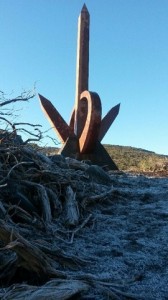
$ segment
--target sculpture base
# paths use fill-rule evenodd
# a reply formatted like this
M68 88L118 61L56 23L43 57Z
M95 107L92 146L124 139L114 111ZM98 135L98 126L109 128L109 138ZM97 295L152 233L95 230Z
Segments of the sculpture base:
M85 154L80 153L79 147L79 143L77 138L75 137L71 137L67 139L67 140L61 149L60 148L59 154L61 154L66 157L69 157L74 158L78 160L89 160L93 163L91 164L96 164L100 166L105 167L110 170L118 170L118 168L105 149L99 141L98 140L92 152L90 153L83 153Z

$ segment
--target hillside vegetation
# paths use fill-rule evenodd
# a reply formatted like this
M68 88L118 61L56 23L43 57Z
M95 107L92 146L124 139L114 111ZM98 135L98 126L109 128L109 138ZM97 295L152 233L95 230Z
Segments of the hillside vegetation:
M104 145L104 146L109 154L115 162L120 170L126 171L145 172L147 172L168 171L168 155L160 155L155 153L151 151L144 150L139 148L130 147L126 146L120 146Z
M106 145L104 145L104 146L111 157L117 165L119 169L120 170L124 171L139 172L158 172L162 171L167 173L168 171L168 155L161 155L154 153L156 152L148 151L143 149L126 146ZM56 154L58 152L58 148L50 147L45 148L41 149L41 151L46 153L50 155Z

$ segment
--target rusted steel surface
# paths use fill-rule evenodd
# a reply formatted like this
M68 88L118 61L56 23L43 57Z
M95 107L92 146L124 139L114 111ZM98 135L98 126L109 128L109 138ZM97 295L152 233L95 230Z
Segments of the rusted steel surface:
M101 102L99 97L98 94L92 92L84 91L81 95L80 100L81 104L79 104L79 108L78 109L80 120L84 119L83 126L83 130L79 138L79 142L80 152L83 153L88 153L93 150L98 139L100 126L101 122L101 117L102 111ZM82 101L85 99L87 101ZM86 109L87 111L87 116L86 113Z
M117 116L119 112L120 106L120 104L119 104L115 106L105 115L106 116L102 119L101 123L99 135L98 140L101 141L104 137L110 127L114 121Z
M69 126L65 121L49 100L40 95L39 96L42 108L61 141L64 145L60 151L63 155L83 159L91 159L92 162L102 165L107 165L112 169L117 169L117 167L100 143L103 138L115 119L119 112L120 104L115 106L107 113L102 120L102 110L101 101L97 93L88 91L89 65L89 30L90 16L85 4L78 19L78 33L77 54L76 77L76 91L74 108L71 116Z
M74 127L75 117L75 108L74 108L71 114L69 123L69 127L70 127L72 131L75 131Z
M56 109L48 99L39 94L39 97L42 109L50 123L53 128L61 141L63 144L67 139L68 137L73 135L73 133L69 126L68 125Z
M75 106L75 114L74 131L77 136L79 136L81 132L81 128L80 123L81 122L80 117L78 114L78 107L80 99L80 96L83 91L88 90L89 67L89 33L90 17L89 13L85 4L84 4L78 19L78 29L77 46L77 50L76 71L76 85Z

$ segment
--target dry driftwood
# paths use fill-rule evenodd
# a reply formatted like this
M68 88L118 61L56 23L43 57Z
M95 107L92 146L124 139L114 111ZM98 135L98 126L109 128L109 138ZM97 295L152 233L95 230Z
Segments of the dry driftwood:
M38 248L34 245L33 245L25 239L13 229L13 227L5 224L1 220L0 225L0 239L4 242L6 246L2 249L10 250L12 249L17 255L19 259L20 257L19 267L22 267L27 270L36 273L39 277L43 277L47 275L53 276L56 277L67 277L61 272L57 272L55 268L54 267L54 262L53 262L47 258L45 254Z
M41 286L42 287L28 285L24 284L21 285L17 284L10 287L11 288L4 289L4 293L0 293L1 299L7 300L12 299L23 300L21 299L36 300L46 299L50 300L55 299L64 300L69 299L78 294L78 295L82 292L83 292L87 291L89 287L85 282L74 280L63 280L65 281L57 280L52 280Z
M90 205L100 201L102 202L106 200L112 195L113 191L113 187L111 188L105 192L101 194L97 195L89 196L83 199L83 201L81 203L82 207L86 208L87 205Z
M65 195L65 207L66 219L66 223L71 226L74 226L78 224L79 220L79 212L78 205L76 199L76 195L73 191L70 185L66 188Z
M84 270L81 277L82 268L91 263L91 259L82 255L81 251L77 251L76 256L71 252L71 245L76 242L76 239L85 227L90 226L94 218L92 212L87 212L87 206L92 204L94 209L94 205L105 203L112 199L113 190L110 177L99 167L92 166L69 159L60 162L57 156L55 160L35 150L29 146L8 144L2 143L0 147L0 248L0 278L1 282L0 295L0 299L30 299L34 300L41 299L69 299L76 294L79 299L80 293L87 293L88 298L92 295L93 291L98 291L98 294L108 296L114 299L120 299L120 296L128 298L128 295L120 293L120 286L116 287L113 283L108 280L108 284L92 275L87 275Z
M31 181L24 181L26 180L22 181L22 184L25 184L25 186L32 187L36 189L37 190L38 198L40 202L40 205L42 210L42 214L43 218L47 225L50 223L51 223L52 216L51 215L51 210L50 203L47 192L44 186L40 184L29 182Z

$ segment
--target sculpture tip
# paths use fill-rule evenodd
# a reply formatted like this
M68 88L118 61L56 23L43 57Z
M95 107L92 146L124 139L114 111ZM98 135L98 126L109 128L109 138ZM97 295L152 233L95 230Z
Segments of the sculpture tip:
M40 102L43 98L43 96L42 95L38 93L38 98L39 96Z
M85 3L84 4L81 11L82 13L86 12L89 13L87 7Z
M38 96L41 103L47 102L46 101L47 99L45 97L38 93Z

